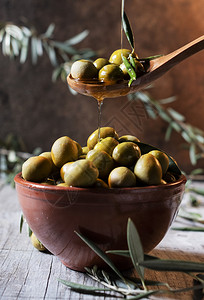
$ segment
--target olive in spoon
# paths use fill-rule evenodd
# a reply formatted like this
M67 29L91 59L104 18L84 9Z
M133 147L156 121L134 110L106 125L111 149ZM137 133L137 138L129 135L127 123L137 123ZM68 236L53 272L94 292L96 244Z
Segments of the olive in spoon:
M137 91L152 83L152 82L160 77L176 65L189 57L194 54L204 49L204 35L200 37L180 48L166 55L164 55L149 61L145 73L132 82L131 86L128 86L128 80L121 81L115 84L108 84L98 81L92 81L92 82L73 79L69 73L67 80L70 87L77 92L84 95L91 96L99 100L103 100L105 98L112 98L126 95Z

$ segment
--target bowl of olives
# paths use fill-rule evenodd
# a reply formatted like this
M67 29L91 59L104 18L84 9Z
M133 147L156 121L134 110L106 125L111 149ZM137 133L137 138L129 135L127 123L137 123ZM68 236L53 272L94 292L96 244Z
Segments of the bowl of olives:
M22 167L22 172L16 175L15 179L17 194L24 217L32 231L45 248L58 257L64 265L74 270L83 271L85 267L96 265L104 268L104 263L79 237L76 232L80 233L91 240L104 251L111 250L127 250L126 234L127 222L130 217L137 228L145 253L149 252L156 247L166 234L176 215L183 196L186 179L173 158L162 151L150 145L140 142L137 137L130 135L119 136L113 127L101 127L100 132L100 139L98 128L87 138L87 144L83 147L76 141L67 136L61 137L55 141L48 152L44 152L25 161ZM120 269L131 267L131 262L127 259L112 254L111 258Z

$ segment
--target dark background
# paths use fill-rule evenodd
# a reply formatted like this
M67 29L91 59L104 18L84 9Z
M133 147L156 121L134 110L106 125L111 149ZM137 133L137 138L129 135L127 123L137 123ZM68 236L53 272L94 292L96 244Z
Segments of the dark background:
M53 69L46 54L38 60L38 65L32 66L30 58L22 66L17 60L13 61L3 55L0 50L0 139L4 139L8 133L12 132L23 139L28 152L39 146L44 150L49 150L54 140L63 135L67 135L84 145L89 134L97 128L97 104L95 100L81 95L74 96L70 93L66 84L59 80L54 84L51 79ZM89 36L76 47L89 47L96 51L100 50L104 57L109 57L114 50L120 48L120 17L121 1L117 0L73 0L62 0L58 1L50 0L20 0L16 1L0 0L0 22L11 21L18 25L22 25L22 19L28 27L32 25L41 33L45 32L50 22L55 24L54 36L56 40L63 41L68 39L86 29L90 31ZM136 50L141 58L156 54L166 54L203 35L204 23L204 9L203 0L171 0L167 1L159 0L126 0L125 8L133 29L136 42ZM120 134L134 134L142 141L152 144L163 149L176 158L182 168L186 171L192 170L188 152L182 148L183 140L179 134L173 133L171 140L167 143L164 139L167 124L159 118L155 121L148 117L142 103L129 104L126 97L115 99L106 99L103 106L102 125L114 126ZM204 58L203 50L177 66L156 82L151 90L151 94L154 98L159 99L176 96L178 100L170 105L186 117L187 122L204 130L203 114L204 110L204 70L203 66Z

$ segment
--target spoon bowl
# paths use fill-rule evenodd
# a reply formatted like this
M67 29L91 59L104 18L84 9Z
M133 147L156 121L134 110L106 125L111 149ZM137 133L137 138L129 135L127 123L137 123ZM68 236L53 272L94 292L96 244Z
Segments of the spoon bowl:
M184 60L196 53L204 49L204 35L200 37L180 48L166 55L164 55L149 61L149 65L147 66L147 70L145 74L139 77L128 87L128 80L124 80L112 85L97 81L98 80L88 81L84 81L72 78L71 74L68 75L67 80L70 87L78 93L93 97L100 101L106 98L112 98L126 95L137 91L152 83L153 81L157 79L163 75L173 67Z

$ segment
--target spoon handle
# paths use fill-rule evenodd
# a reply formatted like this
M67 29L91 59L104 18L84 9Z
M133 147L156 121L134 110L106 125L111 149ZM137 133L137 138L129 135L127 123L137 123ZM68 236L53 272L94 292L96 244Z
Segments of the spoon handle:
M204 49L204 35L200 37L182 47L167 55L165 55L151 61L150 62L150 71L155 71L153 70L159 69L161 73L161 71L166 72L174 66L192 55Z

